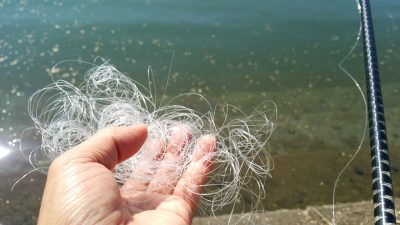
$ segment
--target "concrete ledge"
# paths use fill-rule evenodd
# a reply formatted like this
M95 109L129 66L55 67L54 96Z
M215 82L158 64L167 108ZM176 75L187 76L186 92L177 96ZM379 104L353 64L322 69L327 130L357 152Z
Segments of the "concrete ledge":
M240 225L249 224L285 225L332 225L332 205L326 205L324 206L310 206L305 209L281 210L268 212L229 216L225 215L215 217L208 217L206 218L198 217L193 220L193 225L230 224ZM372 201L362 201L362 202L338 204L335 206L336 216L336 224L355 225L370 225L374 224ZM400 199L396 199L396 205L400 205ZM397 218L400 218L400 213L396 212Z

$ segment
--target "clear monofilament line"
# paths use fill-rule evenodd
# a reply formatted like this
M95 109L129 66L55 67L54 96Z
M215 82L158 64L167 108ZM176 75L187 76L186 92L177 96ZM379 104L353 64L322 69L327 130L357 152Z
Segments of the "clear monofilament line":
M201 199L199 210L212 215L218 210L235 202L241 191L245 192L254 197L254 203L258 203L265 195L263 183L271 168L267 142L274 128L270 118L276 116L276 106L270 102L263 103L250 114L246 114L237 107L229 105L221 105L224 112L222 123L216 125L215 118L217 108L213 109L210 104L203 96L193 93L182 94L173 98L162 106L163 95L158 106L156 99L156 88L153 75L149 74L149 89L123 74L110 64L104 63L89 70L84 76L84 80L80 85L76 86L66 81L58 80L35 93L29 100L28 109L37 130L42 137L41 152L51 161L66 151L85 140L101 129L111 126L126 126L144 124L148 126L148 138L137 154L116 167L114 175L118 182L122 184L130 180L144 182L155 181L159 184L159 188L170 188L176 180L180 178L194 157L194 149L200 137L206 134L215 134L217 141L217 152L206 155L204 159L211 158L215 159L215 165L210 174L208 183L203 186L203 193L198 193ZM184 130L191 136L183 139L182 148L174 160L157 160L164 157L169 140L173 136L176 129ZM208 111L202 113L183 105L173 103L189 97L201 99ZM161 177L156 175L159 169L171 172ZM235 111L235 118L232 118L231 111ZM33 162L33 167L40 164Z

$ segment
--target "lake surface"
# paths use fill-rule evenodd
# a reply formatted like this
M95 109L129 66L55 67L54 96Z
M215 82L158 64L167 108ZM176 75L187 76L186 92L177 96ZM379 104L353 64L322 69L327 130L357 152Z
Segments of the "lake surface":
M52 81L49 72L53 70L53 77L79 83L89 66L78 62L82 61L97 64L108 60L120 70L143 84L147 84L147 69L150 64L153 69L159 90L164 90L168 74L170 78L166 95L171 96L187 92L202 93L212 104L229 103L245 109L256 107L261 101L273 100L278 106L277 128L270 140L270 150L275 162L272 178L266 181L268 194L264 204L267 210L302 207L318 204L330 204L333 183L339 171L354 153L362 137L365 115L362 99L354 84L341 70L338 65L356 41L360 24L356 1L341 0L328 2L315 0L303 1L274 0L170 1L155 0L141 1L105 1L101 0L83 1L28 1L0 0L0 181L0 224L35 224L45 176L35 172L28 175L10 192L11 186L20 178L32 169L19 150L22 131L33 125L27 111L27 103L30 95ZM389 145L391 151L395 192L395 196L400 196L400 100L400 1L380 0L372 2L374 22L387 122ZM368 139L364 144L360 155L350 167L339 185L337 200L345 202L371 199ZM362 46L360 42L343 66L358 80L363 89L365 84ZM39 142L30 135L23 145L25 157ZM64 60L76 60L59 64L52 70L53 66ZM172 69L169 75L169 68L172 61Z

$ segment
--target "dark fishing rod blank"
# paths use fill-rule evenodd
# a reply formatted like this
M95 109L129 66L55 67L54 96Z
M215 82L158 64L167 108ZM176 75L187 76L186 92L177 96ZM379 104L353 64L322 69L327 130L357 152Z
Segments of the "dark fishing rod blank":
M373 29L371 12L369 0L360 0L361 8L361 16L364 50L364 57L367 82L368 109L369 129L370 136L371 156L372 178L374 211L375 225L396 225L395 209L390 170L389 151L387 141L384 113L384 107L382 98L375 41Z

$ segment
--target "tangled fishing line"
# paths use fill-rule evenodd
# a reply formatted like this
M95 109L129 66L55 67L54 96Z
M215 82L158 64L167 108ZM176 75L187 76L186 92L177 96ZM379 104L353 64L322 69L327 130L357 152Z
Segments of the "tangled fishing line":
M110 64L104 63L89 70L84 76L84 80L80 85L76 86L64 80L58 80L33 94L29 100L28 107L29 113L42 140L41 146L30 157L31 164L40 171L46 173L35 158L35 154L39 153L45 156L50 162L60 155L88 138L103 128L113 126L127 126L145 124L148 128L148 138L137 154L117 166L114 171L114 176L120 184L130 181L150 181L155 179L154 174L157 169L162 167L175 168L166 177L156 179L166 179L158 182L168 188L177 179L181 177L194 157L194 147L202 135L209 134L215 135L217 150L208 154L208 158L215 158L215 163L209 175L208 182L203 185L200 195L200 212L208 212L212 214L223 207L229 205L234 206L241 193L245 192L253 197L253 206L265 197L264 178L269 175L272 164L268 152L267 142L274 128L270 118L276 116L276 109L274 104L270 102L263 103L250 114L246 114L238 108L231 105L219 106L223 115L221 122L217 125L215 117L216 108L212 109L204 97L197 94L185 94L174 98L164 105L157 105L151 87L147 88L123 74ZM182 150L178 153L180 160L170 161L166 160L160 161L169 139L177 129L187 130L190 134L183 145ZM193 109L174 103L177 99L190 95L204 99L209 109L206 113L201 113ZM236 112L234 118L231 112Z

